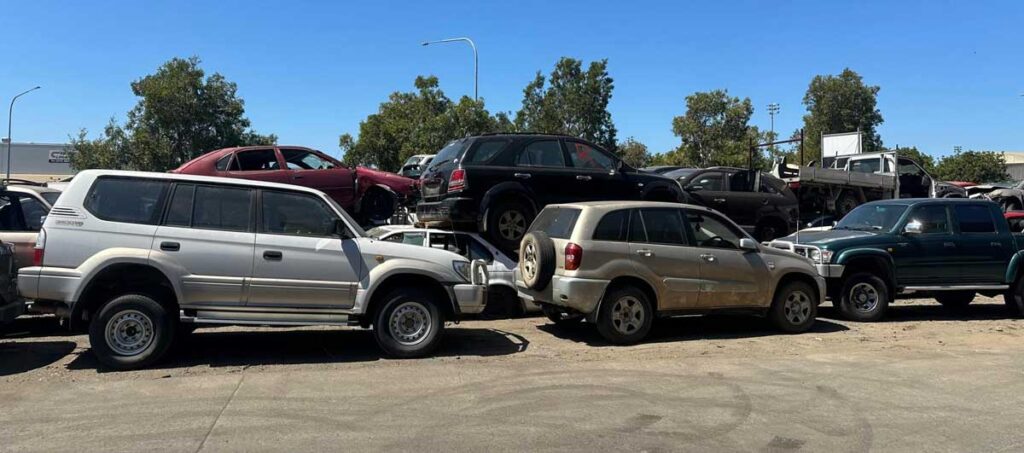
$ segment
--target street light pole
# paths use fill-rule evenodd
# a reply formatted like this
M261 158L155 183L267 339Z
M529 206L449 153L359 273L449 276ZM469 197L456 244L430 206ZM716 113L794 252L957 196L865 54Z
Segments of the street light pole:
M772 142L776 141L774 130L774 117L780 110L780 105L777 103L770 103L767 107L771 120L770 124L771 138ZM773 144L770 151L774 152L775 148Z
M469 37L460 37L456 38L451 38L434 41L426 41L421 43L422 46L427 46L431 44L447 43L461 41L467 42L472 47L474 58L474 101L478 101L478 53L474 42Z
M20 93L13 97L10 103L9 112L8 135L7 133L8 149L6 167L6 176L5 181L10 179L11 167L11 159L12 145L13 141L11 136L12 132L12 123L13 107L16 100L20 97L30 92L42 88L39 86L35 86L35 87Z

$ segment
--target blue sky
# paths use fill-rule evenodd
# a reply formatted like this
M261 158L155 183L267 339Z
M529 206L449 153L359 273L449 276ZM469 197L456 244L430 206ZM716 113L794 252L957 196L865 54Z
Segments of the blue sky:
M95 137L112 115L120 121L136 102L128 83L151 72L170 57L199 55L207 72L219 72L237 83L256 131L277 134L281 143L307 145L338 155L337 135L358 132L358 124L395 90L409 91L417 74L435 74L449 97L472 95L472 58L464 43L422 47L420 41L460 36L473 37L480 50L480 94L491 112L518 110L523 88L538 69L547 73L561 55L587 60L607 58L616 85L610 108L621 138L632 135L659 153L679 144L670 129L671 119L685 111L684 97L694 91L724 88L736 96L751 98L756 108L752 123L768 129L767 103L782 104L775 128L785 135L801 126L802 97L812 76L853 68L872 84L880 85L879 107L886 121L879 130L886 145L915 145L932 155L949 155L954 147L1024 151L1024 1L895 1L651 2L549 1L466 2L432 1L402 2L187 2L183 1L67 2L7 0L4 9L0 97L4 101L24 89L41 84L43 89L21 98L15 106L14 141L60 142L83 126Z

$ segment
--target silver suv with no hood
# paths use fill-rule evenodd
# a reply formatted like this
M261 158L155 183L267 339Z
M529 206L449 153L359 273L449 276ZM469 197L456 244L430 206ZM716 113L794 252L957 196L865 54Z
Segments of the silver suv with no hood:
M487 279L486 263L469 260L447 251L370 239L335 202L320 191L301 187L243 180L171 174L110 171L85 171L78 174L48 214L36 244L39 265L21 269L18 282L22 295L42 304L49 303L74 326L88 326L92 349L103 363L116 368L138 368L156 361L168 350L175 336L188 331L191 324L309 325L313 324L373 326L378 343L390 356L407 357L425 355L438 343L445 320L456 320L462 313L478 313L484 309Z
M521 243L519 267L515 271L517 286L523 296L531 298L542 306L549 318L558 323L575 322L584 318L593 323L608 341L622 344L638 342L647 335L655 317L726 311L744 311L766 316L785 332L803 332L814 324L817 306L825 295L824 283L809 260L792 253L761 246L732 222L717 212L703 207L673 203L616 201L550 205L539 214Z

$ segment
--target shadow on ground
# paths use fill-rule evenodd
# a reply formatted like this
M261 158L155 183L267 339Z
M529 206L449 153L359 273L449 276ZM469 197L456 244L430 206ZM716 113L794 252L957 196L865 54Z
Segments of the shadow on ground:
M228 366L335 363L375 361L386 358L377 345L372 330L354 329L306 330L283 329L279 330L239 331L216 328L200 329L180 340L167 358L150 369L168 369L201 366L219 367ZM446 328L442 343L431 357L472 356L499 356L525 352L530 342L519 335L494 329L462 328ZM96 369L107 372L90 352L80 355L67 365L71 369Z
M53 337L69 337L77 335L61 325L57 317L50 315L37 315L35 316L23 316L16 319L11 323L5 326L0 327L0 339L42 338Z
M890 322L949 321L986 321L1016 318L1009 311L1004 303L974 303L962 309L950 309L938 304L925 304L907 305L898 303L890 306L885 317L877 322ZM843 319L837 309L829 303L821 306L818 311L819 321L823 318L839 320Z
M47 366L61 359L74 351L76 344L70 341L34 341L32 342L0 342L0 377L22 373Z
M785 334L772 327L767 320L755 316L725 315L707 315L660 319L654 323L651 333L643 343L673 342L716 339L733 339L750 338ZM592 346L613 346L601 336L593 324L582 323L560 326L550 323L536 326L541 330L563 339L585 343ZM805 334L828 333L849 330L846 326L819 318L811 329Z

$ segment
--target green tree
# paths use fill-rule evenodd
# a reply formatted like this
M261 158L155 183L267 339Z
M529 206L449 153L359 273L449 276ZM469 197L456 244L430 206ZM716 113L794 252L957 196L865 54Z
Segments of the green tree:
M378 112L370 115L360 124L358 141L347 133L339 136L339 146L344 153L344 161L351 165L366 165L389 170L397 170L401 163L411 155L436 152L452 140L468 135L507 130L511 129L511 122L506 114L502 113L492 117L485 108L482 100L476 101L464 96L456 103L449 99L439 87L438 79L433 76L418 76L414 83L416 92L394 92L380 105Z
M804 117L805 140L804 144L805 160L818 160L821 155L821 134L827 134L861 131L864 151L869 152L881 149L882 141L876 129L884 121L880 112L876 107L877 97L880 87L865 85L861 76L847 67L838 75L818 75L813 78L803 99L808 112Z
M953 181L964 181L980 183L1004 181L1009 179L1005 159L1002 153L981 151L968 151L947 156L941 159L935 167L933 175L942 180Z
M71 139L71 146L75 151L71 158L72 167L79 170L89 168L112 168L157 171L166 171L211 150L227 147L260 144L272 144L277 141L275 135L260 135L250 129L251 123L244 115L244 101L237 96L237 86L218 73L206 76L197 57L186 59L174 58L165 63L154 73L131 83L132 92L140 98L136 106L128 113L126 123L122 126L111 120L101 137L89 141L85 129Z
M623 141L617 144L617 153L626 163L634 168L642 168L651 164L652 157L648 150L647 146L632 137L629 137Z
M613 80L607 70L607 60L593 61L584 72L581 60L563 57L556 64L554 69L547 79L539 70L535 77L525 88L522 106L515 116L515 126L520 131L567 134L592 141L610 150L615 150L617 132L608 108L614 86Z
M684 115L675 117L672 121L672 131L682 142L678 149L667 154L663 160L668 165L691 165L701 167L720 165L735 166L747 166L749 162L749 154L750 146L761 141L764 135L755 127L748 124L753 112L753 107L749 98L741 99L729 96L727 90L716 90L708 92L696 92L686 97L687 110ZM760 153L756 153L754 165L758 167L764 166Z

